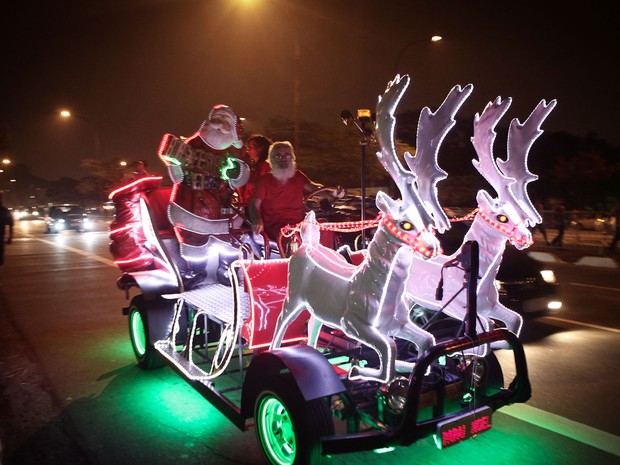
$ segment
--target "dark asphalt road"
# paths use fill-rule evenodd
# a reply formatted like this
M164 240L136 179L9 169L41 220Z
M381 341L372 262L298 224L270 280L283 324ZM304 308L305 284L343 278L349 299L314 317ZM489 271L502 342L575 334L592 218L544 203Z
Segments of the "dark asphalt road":
M81 449L83 442L79 440L80 432L63 406L64 400L55 392L50 378L43 369L44 364L39 361L32 343L13 320L6 298L12 291L3 284L9 281L10 267L0 268L0 352L0 438L2 438L0 458L1 465L56 464L91 464L98 463L90 452ZM618 266L618 255L608 256L603 253L601 244L587 245L567 242L563 248L553 248L542 245L533 247L532 251L548 253L567 263L574 263L585 257L598 257L605 266ZM600 451L592 450L593 465L597 458L605 458L610 456L600 455ZM222 458L218 463L242 463ZM88 417L89 408L85 408L81 415Z

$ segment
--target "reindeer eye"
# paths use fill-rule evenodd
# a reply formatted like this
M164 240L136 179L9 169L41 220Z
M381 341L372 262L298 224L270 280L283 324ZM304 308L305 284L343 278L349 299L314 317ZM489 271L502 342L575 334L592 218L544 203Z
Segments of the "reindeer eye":
M508 217L505 215L500 214L499 216L498 214L496 218L499 223L508 223Z
M405 231L410 231L414 228L412 223L411 223L407 221L404 221L400 223L400 228Z

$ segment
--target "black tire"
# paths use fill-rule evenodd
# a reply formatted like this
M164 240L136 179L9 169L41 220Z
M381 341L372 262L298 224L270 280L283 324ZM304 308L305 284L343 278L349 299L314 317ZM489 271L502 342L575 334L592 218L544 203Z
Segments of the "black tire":
M268 463L274 465L318 465L327 461L327 457L321 455L320 436L334 434L334 426L326 399L317 399L309 401L305 401L292 375L284 374L267 379L261 387L255 403L254 414L257 439L263 455Z
M139 367L146 370L150 370L163 367L165 363L155 348L152 342L153 330L153 326L150 322L149 314L143 298L134 298L131 303L128 314L129 332L132 347Z

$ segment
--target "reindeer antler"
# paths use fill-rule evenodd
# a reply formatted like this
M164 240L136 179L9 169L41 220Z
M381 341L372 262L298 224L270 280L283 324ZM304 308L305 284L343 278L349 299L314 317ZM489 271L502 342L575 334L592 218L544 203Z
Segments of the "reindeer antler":
M415 173L405 170L398 158L394 142L394 134L395 124L394 111L403 95L410 82L410 78L406 75L401 78L400 75L396 75L395 79L389 82L383 96L379 96L376 111L376 138L382 151L376 154L380 162L393 179L400 191L404 197L408 192L407 186L414 182L417 177Z
M473 85L469 84L463 88L459 85L453 87L441 105L434 113L427 107L422 110L418 124L416 153L413 157L409 152L405 152L404 157L410 169L419 175L417 182L420 193L426 204L435 220L437 231L442 232L450 228L450 223L437 198L437 183L447 177L447 173L438 166L437 159L439 149L446 135L455 124L454 116L473 90Z
M404 154L409 170L404 169L397 155L394 142L394 133L395 123L394 112L410 81L410 77L397 75L394 80L389 83L384 95L379 97L377 108L377 127L376 136L382 151L376 154L379 160L399 188L404 202L411 202L418 206L421 213L430 214L436 229L441 233L449 228L450 224L438 201L436 187L437 183L448 175L437 165L437 154L442 141L447 133L455 124L454 116L464 101L471 93L474 87L470 84L464 88L455 85L435 114L426 106L422 111L418 125L416 155Z
M496 135L495 128L498 122L503 116L512 102L511 97L503 101L498 96L494 102L489 102L483 111L481 115L477 113L474 119L474 135L471 139L473 145L478 156L478 160L472 160L473 165L478 171L489 183L497 193L500 202L507 202L514 199L510 186L515 182L514 178L508 177L499 169L495 162L493 155L493 147Z
M548 104L542 99L523 124L516 118L511 121L508 138L508 152L506 161L497 159L498 165L505 175L512 177L517 181L511 187L513 193L525 215L525 220L530 227L542 222L542 218L532 203L527 193L527 184L539 178L530 172L527 166L529 151L533 143L543 132L541 125L558 102L554 99Z

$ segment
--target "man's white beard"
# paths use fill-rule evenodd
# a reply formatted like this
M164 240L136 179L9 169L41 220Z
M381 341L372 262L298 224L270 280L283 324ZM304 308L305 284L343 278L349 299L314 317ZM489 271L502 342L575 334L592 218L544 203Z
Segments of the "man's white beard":
M275 178L280 182L284 184L295 175L296 169L296 162L292 160L288 167L284 168L276 166L272 166L272 173Z

